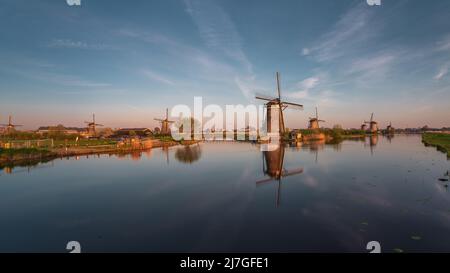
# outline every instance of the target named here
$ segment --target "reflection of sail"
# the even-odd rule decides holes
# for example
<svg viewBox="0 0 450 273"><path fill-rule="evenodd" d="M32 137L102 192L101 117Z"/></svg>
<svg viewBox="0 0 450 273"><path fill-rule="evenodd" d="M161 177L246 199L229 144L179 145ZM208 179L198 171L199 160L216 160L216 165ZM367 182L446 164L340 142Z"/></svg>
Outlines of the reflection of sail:
<svg viewBox="0 0 450 273"><path fill-rule="evenodd" d="M165 145L166 146L162 146L162 151L165 153L166 157L166 161L169 166L169 146Z"/></svg>
<svg viewBox="0 0 450 273"><path fill-rule="evenodd" d="M190 164L200 159L201 155L201 149L199 145L195 145L187 145L181 148L178 148L175 154L175 158L179 161L183 163L187 163Z"/></svg>
<svg viewBox="0 0 450 273"><path fill-rule="evenodd" d="M276 204L278 208L280 203L281 185L281 181L283 177L291 176L294 175L299 174L303 172L303 168L293 169L289 171L283 168L284 162L284 157L285 149L281 144L276 150L270 151L266 151L262 152L263 160L263 170L264 174L268 175L270 177L256 182L257 185L265 184L274 180L278 180L277 195L277 199Z"/></svg>

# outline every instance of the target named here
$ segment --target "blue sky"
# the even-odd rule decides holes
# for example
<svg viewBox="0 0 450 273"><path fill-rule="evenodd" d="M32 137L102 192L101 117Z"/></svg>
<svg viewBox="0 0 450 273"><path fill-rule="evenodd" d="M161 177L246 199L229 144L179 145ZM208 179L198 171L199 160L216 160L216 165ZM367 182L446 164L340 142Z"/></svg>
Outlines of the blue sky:
<svg viewBox="0 0 450 273"><path fill-rule="evenodd" d="M281 72L282 95L285 100L305 104L304 111L286 110L287 127L304 128L317 105L327 127L339 124L348 127L358 127L373 111L382 128L391 121L395 127L450 126L450 1L382 0L382 6L368 6L364 0L295 0L289 1L243 0L202 1L190 0L140 1L82 0L80 7L66 5L66 0L0 0L0 118L3 123L9 114L14 115L16 121L31 129L41 125L63 124L80 127L95 111L99 122L112 127L135 126L155 127L153 118L162 116L165 108L180 104L192 105L194 96L202 96L205 104L243 104L260 103L253 98L254 92L275 95L275 71Z"/></svg>

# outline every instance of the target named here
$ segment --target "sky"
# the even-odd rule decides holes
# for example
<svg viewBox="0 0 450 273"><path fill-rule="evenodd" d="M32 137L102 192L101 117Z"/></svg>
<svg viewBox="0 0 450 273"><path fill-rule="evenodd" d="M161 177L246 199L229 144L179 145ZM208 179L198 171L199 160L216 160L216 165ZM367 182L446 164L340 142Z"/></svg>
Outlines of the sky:
<svg viewBox="0 0 450 273"><path fill-rule="evenodd" d="M382 0L380 6L370 6L363 0L216 0L173 0L155 1L81 0L81 6L70 6L63 0L0 0L0 123L6 123L8 115L13 115L14 122L31 129L46 125L82 126L95 113L98 122L110 127L154 127L158 125L154 118L164 117L165 109L180 104L193 105L194 96L203 97L203 105L259 104L264 102L254 99L255 92L274 96L276 92L275 72L281 73L281 95L283 100L305 105L303 111L289 109L285 111L286 127L304 129L317 106L325 128L338 124L346 128L357 127L373 113L381 128L392 122L393 127L450 126L450 0Z"/></svg>

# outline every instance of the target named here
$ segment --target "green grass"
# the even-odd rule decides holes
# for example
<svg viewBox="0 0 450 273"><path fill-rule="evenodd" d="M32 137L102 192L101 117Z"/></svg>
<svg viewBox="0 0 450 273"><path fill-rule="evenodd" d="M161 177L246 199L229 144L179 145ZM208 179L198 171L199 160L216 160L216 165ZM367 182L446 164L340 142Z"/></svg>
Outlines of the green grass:
<svg viewBox="0 0 450 273"><path fill-rule="evenodd" d="M425 144L437 147L440 151L446 152L448 157L450 157L450 134L436 133L425 133L423 134L422 135L422 140Z"/></svg>
<svg viewBox="0 0 450 273"><path fill-rule="evenodd" d="M77 143L75 140L55 140L54 143L54 147L56 148L61 146L65 147L65 145L72 146L79 146L81 147L86 146L90 146L109 145L113 145L117 144L117 141L100 139L79 139Z"/></svg>
<svg viewBox="0 0 450 273"><path fill-rule="evenodd" d="M153 138L156 139L157 139L163 142L169 142L174 141L172 137L167 135L154 135Z"/></svg>
<svg viewBox="0 0 450 273"><path fill-rule="evenodd" d="M22 155L26 155L45 154L50 153L49 151L44 149L30 148L26 148L10 149L6 149L0 148L0 155L3 156L9 156Z"/></svg>

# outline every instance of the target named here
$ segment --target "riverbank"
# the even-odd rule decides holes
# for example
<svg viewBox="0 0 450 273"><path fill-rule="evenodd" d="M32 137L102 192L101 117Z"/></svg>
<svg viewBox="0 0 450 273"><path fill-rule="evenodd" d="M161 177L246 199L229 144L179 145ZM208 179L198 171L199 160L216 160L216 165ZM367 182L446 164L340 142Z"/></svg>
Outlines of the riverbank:
<svg viewBox="0 0 450 273"><path fill-rule="evenodd" d="M40 162L47 162L57 158L79 156L97 154L124 154L132 152L149 150L155 148L176 146L177 145L191 145L196 143L199 141L184 141L164 140L155 139L151 140L147 140L146 145L135 145L131 144L127 145L109 144L105 145L85 146L65 146L67 147L58 146L54 148L29 148L7 149L0 149L0 168L18 166L30 166L38 164Z"/></svg>
<svg viewBox="0 0 450 273"><path fill-rule="evenodd" d="M423 133L422 136L422 142L426 145L432 146L437 148L440 152L441 151L448 154L447 155L450 159L450 134L446 133Z"/></svg>

